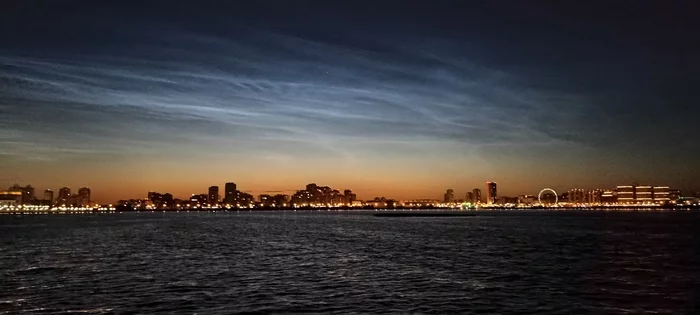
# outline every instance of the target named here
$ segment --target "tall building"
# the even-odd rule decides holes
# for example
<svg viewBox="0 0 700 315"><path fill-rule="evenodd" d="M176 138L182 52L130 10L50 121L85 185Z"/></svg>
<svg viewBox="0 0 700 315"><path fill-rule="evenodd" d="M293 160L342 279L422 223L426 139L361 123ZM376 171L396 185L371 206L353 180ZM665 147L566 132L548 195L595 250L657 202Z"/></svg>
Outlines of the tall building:
<svg viewBox="0 0 700 315"><path fill-rule="evenodd" d="M44 195L43 200L48 201L46 202L51 203L53 202L54 194L52 190L48 189L47 188L44 192Z"/></svg>
<svg viewBox="0 0 700 315"><path fill-rule="evenodd" d="M78 190L78 199L77 201L78 205L82 206L86 206L90 205L91 201L91 191L88 187L83 187Z"/></svg>
<svg viewBox="0 0 700 315"><path fill-rule="evenodd" d="M586 197L587 193L586 190L577 188L569 189L568 200L571 203L585 203L586 201Z"/></svg>
<svg viewBox="0 0 700 315"><path fill-rule="evenodd" d="M602 198L604 190L600 189L593 189L595 190L590 190L587 192L586 199L586 203L593 204L598 204L602 202Z"/></svg>
<svg viewBox="0 0 700 315"><path fill-rule="evenodd" d="M218 204L219 200L219 187L217 186L210 186L208 190L208 196L207 201L210 205L214 205Z"/></svg>
<svg viewBox="0 0 700 315"><path fill-rule="evenodd" d="M57 203L61 204L65 204L69 201L71 194L71 189L67 187L63 187L59 189Z"/></svg>
<svg viewBox="0 0 700 315"><path fill-rule="evenodd" d="M225 184L225 189L223 201L226 204L232 205L236 204L237 188L236 184L232 182L229 182Z"/></svg>
<svg viewBox="0 0 700 315"><path fill-rule="evenodd" d="M476 203L475 196L476 195L472 192L467 192L465 198L466 201L472 203Z"/></svg>
<svg viewBox="0 0 700 315"><path fill-rule="evenodd" d="M494 204L498 203L497 184L496 182L487 182L487 193L486 191L487 204Z"/></svg>
<svg viewBox="0 0 700 315"><path fill-rule="evenodd" d="M481 203L482 201L481 189L476 188L473 190L474 198L475 203Z"/></svg>
<svg viewBox="0 0 700 315"><path fill-rule="evenodd" d="M453 203L454 201L454 193L453 189L447 189L446 193L444 195L444 203Z"/></svg>
<svg viewBox="0 0 700 315"><path fill-rule="evenodd" d="M356 200L356 194L352 193L352 191L348 189L346 189L343 194L345 203L347 205L352 205Z"/></svg>

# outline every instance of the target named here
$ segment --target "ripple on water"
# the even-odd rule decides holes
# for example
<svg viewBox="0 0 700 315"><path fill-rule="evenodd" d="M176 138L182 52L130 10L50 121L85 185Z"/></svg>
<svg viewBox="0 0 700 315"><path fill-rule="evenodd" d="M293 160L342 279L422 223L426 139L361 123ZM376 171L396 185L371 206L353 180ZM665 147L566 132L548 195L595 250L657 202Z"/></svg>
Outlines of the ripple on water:
<svg viewBox="0 0 700 315"><path fill-rule="evenodd" d="M4 242L0 263L3 279L0 313L199 313L204 314L318 312L329 313L402 313L519 314L604 313L659 314L695 313L700 279L700 255L697 244L700 225L695 215L664 216L634 213L612 216L551 214L503 214L454 219L377 218L370 215L296 212L292 213L172 214L123 214L88 218L78 217L38 217L29 222L12 226L13 242Z"/></svg>

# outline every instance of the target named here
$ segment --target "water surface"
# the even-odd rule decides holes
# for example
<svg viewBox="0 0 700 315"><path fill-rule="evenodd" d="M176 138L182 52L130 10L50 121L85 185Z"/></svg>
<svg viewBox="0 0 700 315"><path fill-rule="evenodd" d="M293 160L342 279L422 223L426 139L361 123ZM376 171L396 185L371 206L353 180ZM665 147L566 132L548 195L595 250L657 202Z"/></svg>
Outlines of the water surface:
<svg viewBox="0 0 700 315"><path fill-rule="evenodd" d="M0 216L0 313L147 313L162 312L210 314L315 312L330 313L362 313L563 314L697 314L700 300L700 217L692 213L581 213L565 212L489 213L471 217L418 218L384 218L348 212L287 212L273 213L144 213L97 215Z"/></svg>

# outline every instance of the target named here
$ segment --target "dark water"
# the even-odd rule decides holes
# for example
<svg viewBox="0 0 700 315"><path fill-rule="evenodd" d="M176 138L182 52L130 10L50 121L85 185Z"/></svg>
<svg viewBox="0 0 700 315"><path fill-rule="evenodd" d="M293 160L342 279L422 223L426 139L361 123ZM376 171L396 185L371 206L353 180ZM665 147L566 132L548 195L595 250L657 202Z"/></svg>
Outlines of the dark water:
<svg viewBox="0 0 700 315"><path fill-rule="evenodd" d="M698 314L700 309L700 217L691 213L495 213L474 217L444 218L379 218L364 214L287 212L283 213L187 213L152 213L85 216L0 216L0 313L197 313L201 314L318 312L327 313L378 313L625 314Z"/></svg>

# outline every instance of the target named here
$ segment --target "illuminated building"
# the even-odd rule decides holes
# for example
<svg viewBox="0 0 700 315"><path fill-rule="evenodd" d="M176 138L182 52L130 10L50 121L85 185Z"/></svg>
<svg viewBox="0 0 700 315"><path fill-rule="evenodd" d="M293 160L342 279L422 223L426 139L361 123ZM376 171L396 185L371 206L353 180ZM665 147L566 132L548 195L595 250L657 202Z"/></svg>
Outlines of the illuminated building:
<svg viewBox="0 0 700 315"><path fill-rule="evenodd" d="M238 197L237 204L241 206L242 207L249 207L253 205L255 201L254 196L248 193L242 192L238 192Z"/></svg>
<svg viewBox="0 0 700 315"><path fill-rule="evenodd" d="M453 203L454 201L454 193L453 189L447 189L446 193L444 195L444 203Z"/></svg>
<svg viewBox="0 0 700 315"><path fill-rule="evenodd" d="M175 206L175 202L172 194L168 193L163 194L155 192L148 192L148 198L149 204L158 209L162 208L166 208Z"/></svg>
<svg viewBox="0 0 700 315"><path fill-rule="evenodd" d="M636 186L634 187L635 197L635 201L638 203L651 203L653 200L653 190L651 186Z"/></svg>
<svg viewBox="0 0 700 315"><path fill-rule="evenodd" d="M597 204L602 202L602 196L604 191L601 189L593 189L595 190L591 190L587 191L586 198L586 203L593 204Z"/></svg>
<svg viewBox="0 0 700 315"><path fill-rule="evenodd" d="M207 203L208 199L208 195L204 194L196 194L198 195L193 194L190 199L190 203L198 205L203 205Z"/></svg>
<svg viewBox="0 0 700 315"><path fill-rule="evenodd" d="M11 190L7 190L5 191L0 191L0 204L11 205L16 205L21 204L22 195L22 191Z"/></svg>
<svg viewBox="0 0 700 315"><path fill-rule="evenodd" d="M87 206L90 204L91 200L91 191L88 187L83 187L78 190L77 203L80 206Z"/></svg>
<svg viewBox="0 0 700 315"><path fill-rule="evenodd" d="M237 192L237 187L235 183L231 182L229 182L225 184L225 188L223 202L226 204L232 205L236 203L236 199L237 195L236 190Z"/></svg>
<svg viewBox="0 0 700 315"><path fill-rule="evenodd" d="M496 204L498 201L497 187L497 183L495 182L487 182L487 190L486 192L487 204Z"/></svg>
<svg viewBox="0 0 700 315"><path fill-rule="evenodd" d="M534 204L537 200L537 199L535 196L531 195L522 195L518 196L518 204L526 205L530 205Z"/></svg>
<svg viewBox="0 0 700 315"><path fill-rule="evenodd" d="M670 191L669 187L665 186L657 186L653 187L653 195L652 197L655 203L666 203L670 201Z"/></svg>
<svg viewBox="0 0 700 315"><path fill-rule="evenodd" d="M8 191L12 192L19 193L21 196L18 202L21 204L27 205L31 203L35 198L35 190L31 185L27 185L26 187L19 186L18 184L15 184L9 188Z"/></svg>
<svg viewBox="0 0 700 315"><path fill-rule="evenodd" d="M210 186L208 190L208 194L207 201L210 205L214 205L218 204L219 200L219 187L217 186Z"/></svg>
<svg viewBox="0 0 700 315"><path fill-rule="evenodd" d="M481 190L477 188L476 187L473 191L474 197L474 202L478 204L482 202L482 199Z"/></svg>
<svg viewBox="0 0 700 315"><path fill-rule="evenodd" d="M14 195L9 194L5 194L5 191L1 192L0 193L0 206L16 206L19 204L17 200L21 198L21 195L14 196Z"/></svg>
<svg viewBox="0 0 700 315"><path fill-rule="evenodd" d="M53 202L54 194L52 190L48 189L47 188L44 192L43 200L47 201L49 204Z"/></svg>
<svg viewBox="0 0 700 315"><path fill-rule="evenodd" d="M274 196L273 197L273 203L278 207L287 207L289 203L289 196L287 195L282 194L278 194Z"/></svg>
<svg viewBox="0 0 700 315"><path fill-rule="evenodd" d="M585 203L586 201L587 194L586 190L577 188L575 188L568 191L568 202L573 203Z"/></svg>
<svg viewBox="0 0 700 315"><path fill-rule="evenodd" d="M617 186L616 190L617 194L617 202L620 203L625 204L629 204L634 203L635 199L635 190L634 186Z"/></svg>
<svg viewBox="0 0 700 315"><path fill-rule="evenodd" d="M602 192L601 197L601 202L610 204L619 202L618 201L617 198L617 193L614 191L610 190L606 190Z"/></svg>
<svg viewBox="0 0 700 315"><path fill-rule="evenodd" d="M262 194L258 196L259 201L262 207L269 207L273 205L274 201L273 197L271 195L267 194Z"/></svg>

